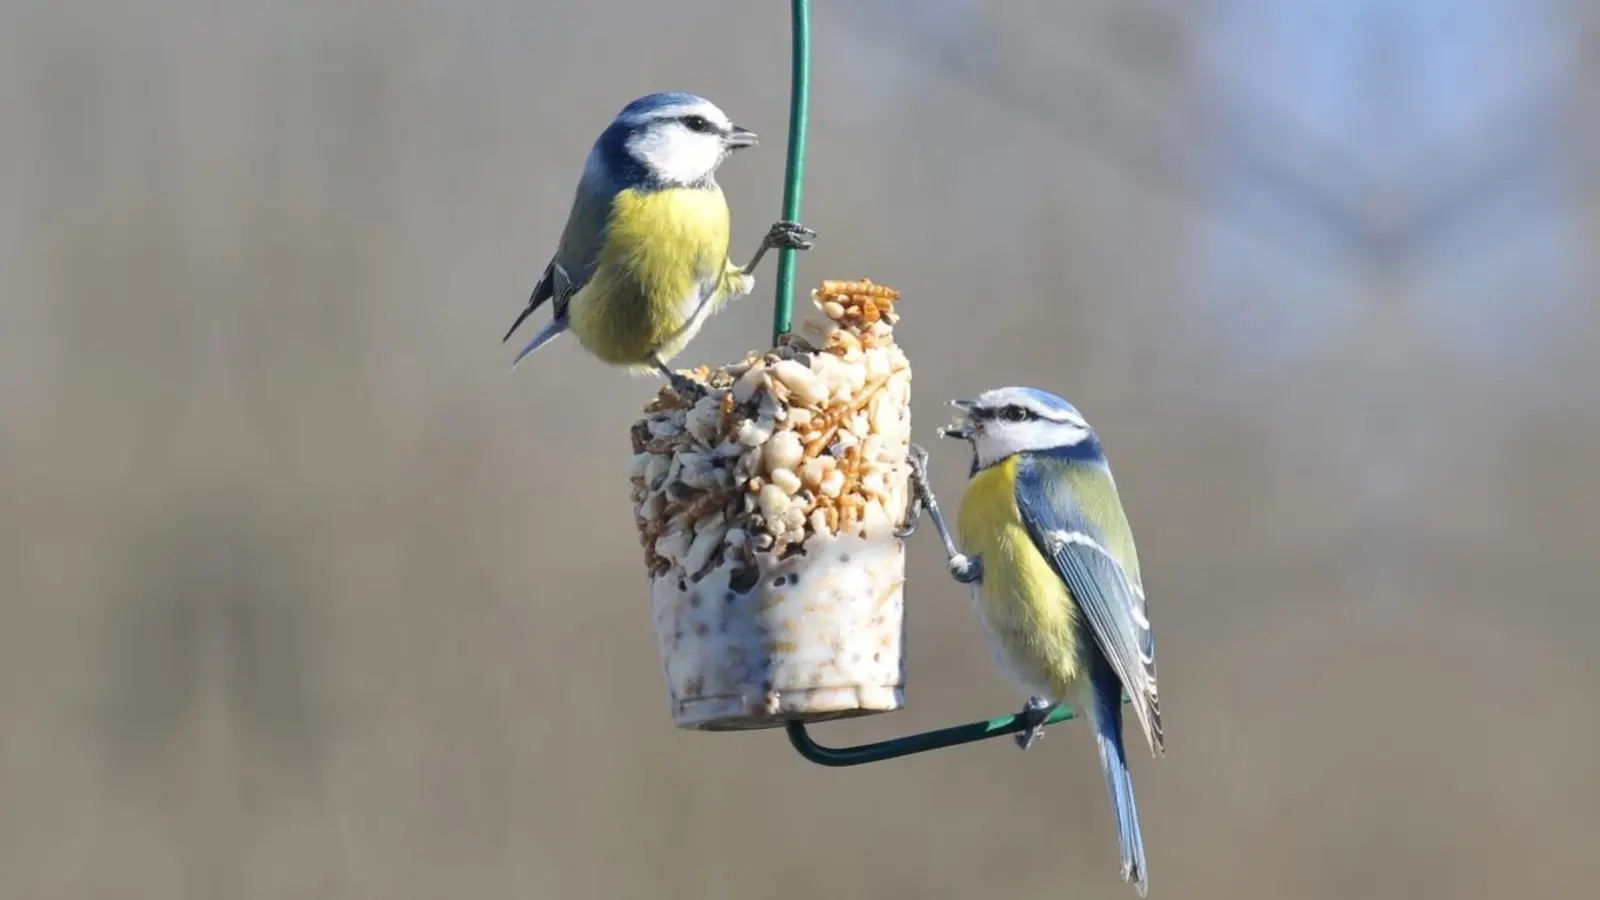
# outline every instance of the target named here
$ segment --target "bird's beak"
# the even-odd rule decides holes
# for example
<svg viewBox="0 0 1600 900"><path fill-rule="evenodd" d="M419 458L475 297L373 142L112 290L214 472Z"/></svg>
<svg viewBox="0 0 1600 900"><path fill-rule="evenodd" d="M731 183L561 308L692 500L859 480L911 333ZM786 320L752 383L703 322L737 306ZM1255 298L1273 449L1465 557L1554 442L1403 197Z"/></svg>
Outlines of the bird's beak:
<svg viewBox="0 0 1600 900"><path fill-rule="evenodd" d="M955 424L942 427L937 430L938 435L943 438L970 440L972 435L970 424L966 414L972 408L973 402L969 400L958 400L950 400L950 405L961 412Z"/></svg>
<svg viewBox="0 0 1600 900"><path fill-rule="evenodd" d="M734 124L725 140L726 144L731 148L736 149L758 145L758 135L754 132Z"/></svg>

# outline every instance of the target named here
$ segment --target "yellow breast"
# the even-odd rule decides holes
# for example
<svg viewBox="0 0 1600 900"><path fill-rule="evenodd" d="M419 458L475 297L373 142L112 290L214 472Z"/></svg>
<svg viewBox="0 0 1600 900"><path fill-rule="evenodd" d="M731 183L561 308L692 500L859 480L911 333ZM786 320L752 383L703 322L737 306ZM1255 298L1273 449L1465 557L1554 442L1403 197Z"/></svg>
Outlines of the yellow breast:
<svg viewBox="0 0 1600 900"><path fill-rule="evenodd" d="M964 554L981 556L983 575L978 594L985 625L1012 672L1030 690L1047 692L1055 701L1067 699L1083 668L1079 651L1080 617L1067 589L1029 537L1015 500L1016 459L1012 458L980 472L971 479L960 508L958 529Z"/></svg>
<svg viewBox="0 0 1600 900"><path fill-rule="evenodd" d="M693 321L701 294L701 285L714 278L725 278L729 236L729 211L721 190L715 187L708 189L623 190L614 199L606 239L594 276L571 301L571 329L585 348L600 359L616 364L642 365L653 351L670 359L692 337L705 315Z"/></svg>

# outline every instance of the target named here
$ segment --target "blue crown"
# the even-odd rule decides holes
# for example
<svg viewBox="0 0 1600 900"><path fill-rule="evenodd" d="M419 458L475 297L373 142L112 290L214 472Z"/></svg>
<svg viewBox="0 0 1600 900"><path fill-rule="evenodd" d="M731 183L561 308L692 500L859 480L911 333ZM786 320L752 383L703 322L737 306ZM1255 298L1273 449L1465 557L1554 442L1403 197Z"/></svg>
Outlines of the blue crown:
<svg viewBox="0 0 1600 900"><path fill-rule="evenodd" d="M1081 419L1082 415L1072 404L1056 395L1039 389L1028 387L1023 387L1018 390L1045 408L1072 414Z"/></svg>
<svg viewBox="0 0 1600 900"><path fill-rule="evenodd" d="M619 113L618 117L638 117L660 109L676 106L696 105L707 102L703 97L687 92L659 92L643 96L631 102Z"/></svg>

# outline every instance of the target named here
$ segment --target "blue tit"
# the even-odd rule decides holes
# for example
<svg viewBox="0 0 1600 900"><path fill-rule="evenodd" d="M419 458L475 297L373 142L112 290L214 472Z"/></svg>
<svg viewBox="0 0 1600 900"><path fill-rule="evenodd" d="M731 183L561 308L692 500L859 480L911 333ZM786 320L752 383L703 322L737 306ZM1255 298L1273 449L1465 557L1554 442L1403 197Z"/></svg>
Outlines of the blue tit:
<svg viewBox="0 0 1600 900"><path fill-rule="evenodd" d="M1152 634L1135 546L1112 473L1097 436L1073 404L1049 393L1027 387L1006 387L985 392L973 400L952 402L961 412L956 425L940 430L940 436L967 440L973 451L970 479L958 513L961 552L951 555L951 572L958 580L970 585L997 662L1030 695L1021 715L1029 727L1017 737L1024 750L1043 733L1043 720L1063 701L1090 715L1119 832L1122 877L1146 895L1147 865L1122 735L1121 696L1125 689L1154 756L1164 752Z"/></svg>
<svg viewBox="0 0 1600 900"><path fill-rule="evenodd" d="M629 103L597 138L588 156L558 248L503 342L544 302L551 302L553 318L518 354L512 366L569 329L587 351L601 361L637 372L661 372L678 391L698 396L702 388L665 365L729 299L753 290L752 272L768 249L777 248L809 249L816 233L796 223L779 222L767 233L749 263L741 267L729 263L730 212L714 173L732 151L757 144L757 134L734 123L712 102L690 93L653 93Z"/></svg>

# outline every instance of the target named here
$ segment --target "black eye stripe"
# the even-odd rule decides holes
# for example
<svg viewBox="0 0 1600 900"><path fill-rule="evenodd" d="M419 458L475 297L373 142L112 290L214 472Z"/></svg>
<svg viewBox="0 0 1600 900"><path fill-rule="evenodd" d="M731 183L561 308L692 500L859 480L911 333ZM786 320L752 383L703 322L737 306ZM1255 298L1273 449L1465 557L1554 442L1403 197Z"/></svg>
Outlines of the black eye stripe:
<svg viewBox="0 0 1600 900"><path fill-rule="evenodd" d="M1033 410L1013 404L1000 407L975 411L975 418L994 420L1000 420L1012 422L1020 422L1041 419Z"/></svg>

